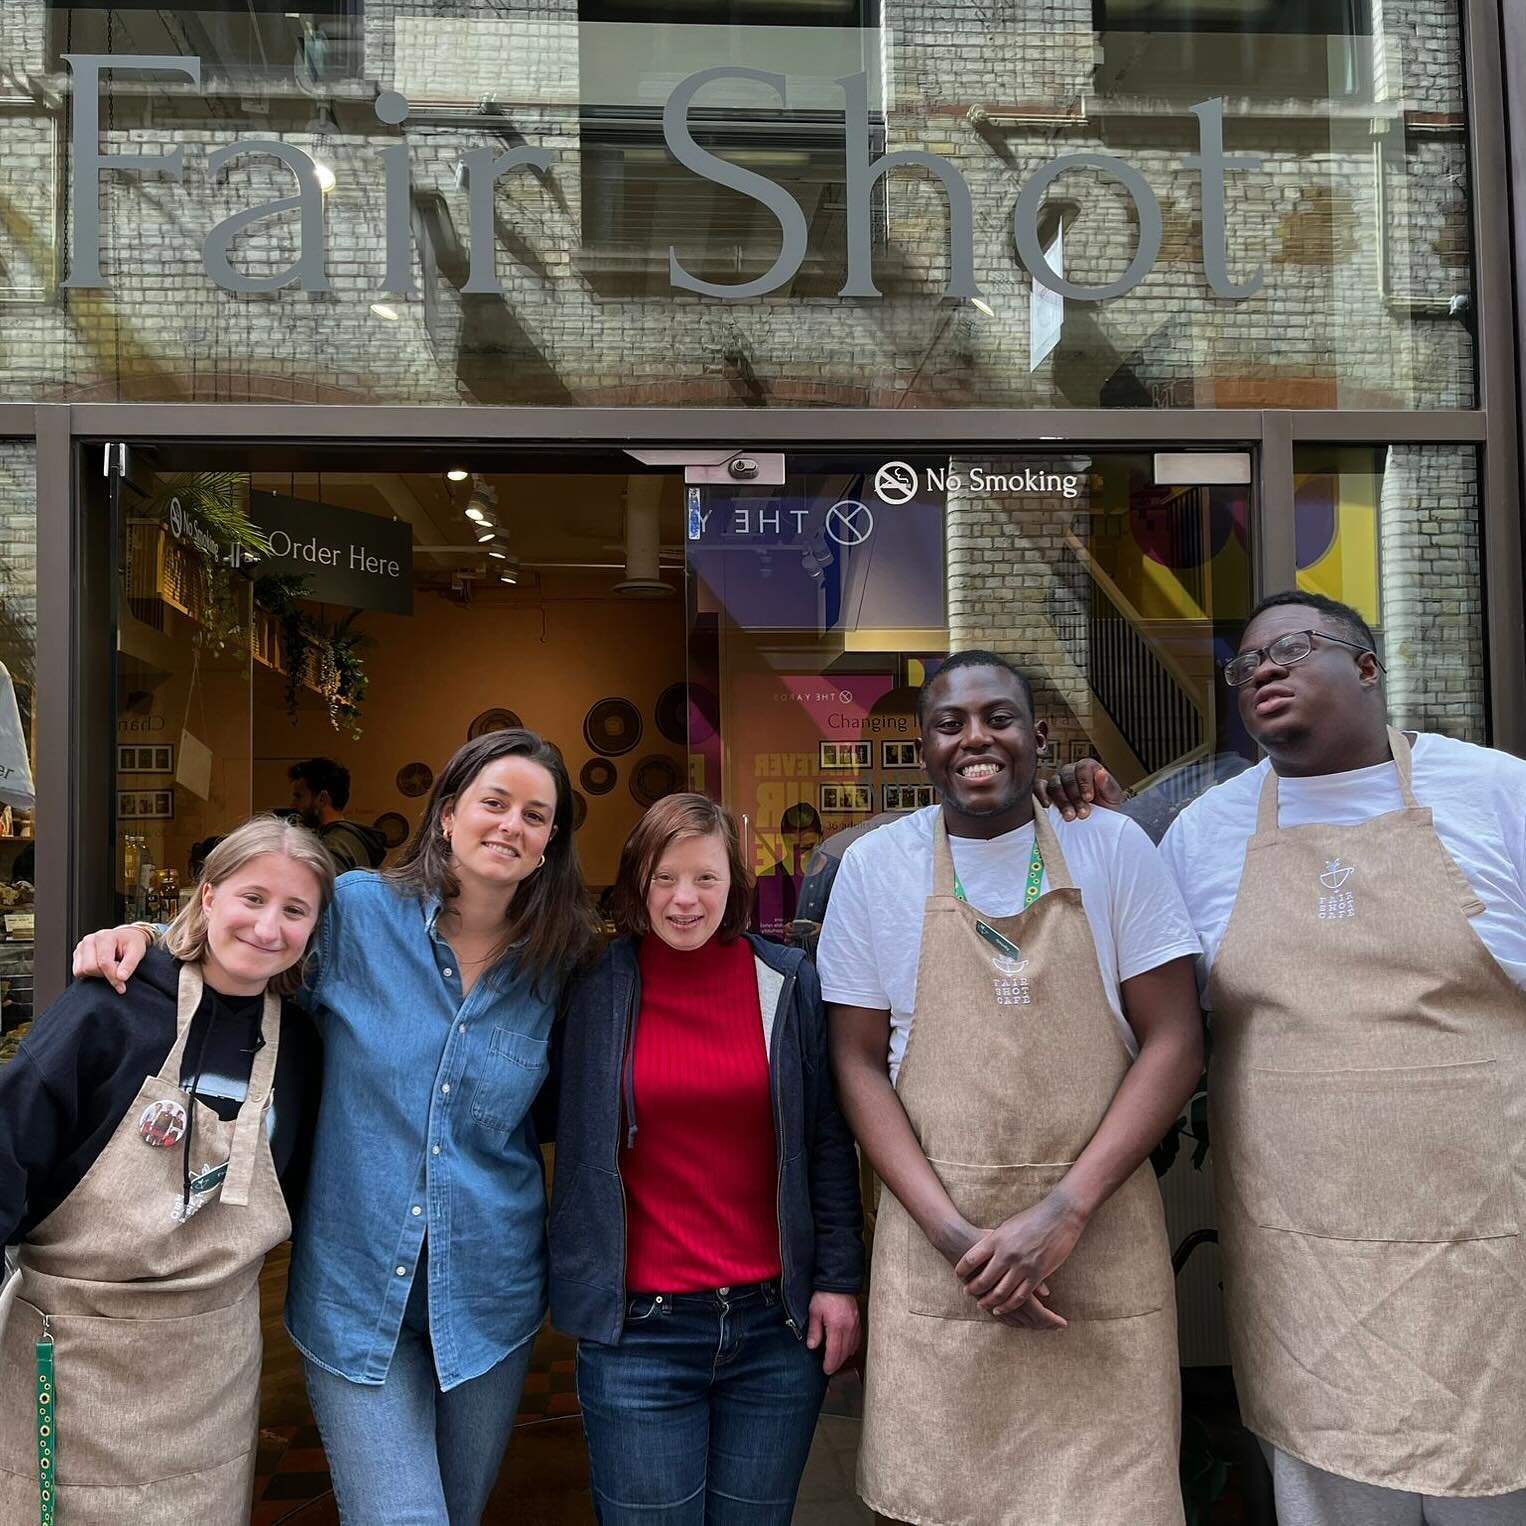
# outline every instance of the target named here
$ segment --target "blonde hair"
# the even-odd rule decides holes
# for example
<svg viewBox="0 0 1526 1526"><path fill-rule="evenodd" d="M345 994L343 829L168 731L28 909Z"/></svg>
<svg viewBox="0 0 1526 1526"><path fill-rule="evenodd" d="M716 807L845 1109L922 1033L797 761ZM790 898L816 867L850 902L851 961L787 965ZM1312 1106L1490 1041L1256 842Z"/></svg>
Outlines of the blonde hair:
<svg viewBox="0 0 1526 1526"><path fill-rule="evenodd" d="M317 879L319 890L318 920L332 901L335 877L333 862L320 840L304 826L264 813L250 819L219 842L207 856L191 899L166 929L160 941L163 947L178 960L188 963L202 961L208 948L207 921L203 901L203 887L220 885L256 857L272 854L285 856L309 869ZM269 980L269 990L278 995L290 995L304 984L306 964L318 926L317 920L302 959Z"/></svg>

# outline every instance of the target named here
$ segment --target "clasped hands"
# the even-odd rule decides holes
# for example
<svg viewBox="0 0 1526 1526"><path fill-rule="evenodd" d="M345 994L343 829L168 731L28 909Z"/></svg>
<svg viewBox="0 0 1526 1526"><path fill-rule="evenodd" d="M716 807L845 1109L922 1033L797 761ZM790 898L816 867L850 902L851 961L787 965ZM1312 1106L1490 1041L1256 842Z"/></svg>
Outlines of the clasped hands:
<svg viewBox="0 0 1526 1526"><path fill-rule="evenodd" d="M998 1321L1015 1328L1047 1330L1066 1329L1067 1321L1044 1303L1051 1294L1046 1280L1066 1261L1087 1224L1087 1215L1058 1187L1037 1204L991 1229L981 1229L960 1218L940 1247L964 1285L965 1292Z"/></svg>

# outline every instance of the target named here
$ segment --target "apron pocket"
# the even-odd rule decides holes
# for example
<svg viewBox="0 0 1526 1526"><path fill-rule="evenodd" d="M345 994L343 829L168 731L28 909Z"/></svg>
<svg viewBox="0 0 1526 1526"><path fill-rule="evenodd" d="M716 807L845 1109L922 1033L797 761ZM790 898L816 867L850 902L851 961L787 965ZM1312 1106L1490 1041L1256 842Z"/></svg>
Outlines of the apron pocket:
<svg viewBox="0 0 1526 1526"><path fill-rule="evenodd" d="M257 1428L261 1358L258 1295L255 1291L231 1305L199 1314L162 1320L53 1315L58 1473L60 1486L138 1486L215 1468L246 1457L252 1474ZM42 1329L41 1313L31 1304L17 1300L3 1340L5 1421L0 1427L0 1456L10 1468L21 1453L35 1469L36 1437L33 1403L36 1340Z"/></svg>
<svg viewBox="0 0 1526 1526"><path fill-rule="evenodd" d="M1135 1317L1155 1312L1174 1296L1161 1199L1147 1161L1096 1213L1065 1263L1047 1279L1052 1293L1046 1304L1068 1320L1102 1320ZM957 1207L972 1224L988 1229L1040 1202L1067 1173L1069 1164L980 1166L933 1160L931 1164ZM988 1321L992 1318L966 1293L953 1268L908 1219L908 1307L911 1313L947 1319Z"/></svg>
<svg viewBox="0 0 1526 1526"><path fill-rule="evenodd" d="M1330 1071L1248 1070L1241 1094L1230 1101L1226 1146L1236 1181L1256 1224L1264 1228L1340 1240L1449 1243L1517 1235L1500 1085L1494 1060L1449 1065Z"/></svg>

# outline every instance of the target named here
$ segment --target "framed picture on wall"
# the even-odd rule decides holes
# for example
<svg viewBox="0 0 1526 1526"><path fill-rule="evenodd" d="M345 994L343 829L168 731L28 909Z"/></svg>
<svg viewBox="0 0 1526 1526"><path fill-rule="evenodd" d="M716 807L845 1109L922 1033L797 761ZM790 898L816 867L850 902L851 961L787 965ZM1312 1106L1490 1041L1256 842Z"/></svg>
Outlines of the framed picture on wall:
<svg viewBox="0 0 1526 1526"><path fill-rule="evenodd" d="M888 812L911 812L936 803L936 792L933 786L925 784L885 784L883 788L884 809Z"/></svg>
<svg viewBox="0 0 1526 1526"><path fill-rule="evenodd" d="M173 773L175 769L175 744L129 744L117 745L117 772L122 773Z"/></svg>
<svg viewBox="0 0 1526 1526"><path fill-rule="evenodd" d="M158 790L118 790L117 801L117 813L120 818L131 818L137 820L169 820L174 818L174 791L170 789Z"/></svg>
<svg viewBox="0 0 1526 1526"><path fill-rule="evenodd" d="M819 804L822 814L869 814L873 808L873 791L871 785L847 784L820 784L819 789Z"/></svg>
<svg viewBox="0 0 1526 1526"><path fill-rule="evenodd" d="M1093 756L1093 745L1087 738L1070 742L1069 761L1073 763Z"/></svg>
<svg viewBox="0 0 1526 1526"><path fill-rule="evenodd" d="M920 766L917 745L914 741L896 740L882 740L881 745L881 764L884 769L914 769Z"/></svg>
<svg viewBox="0 0 1526 1526"><path fill-rule="evenodd" d="M819 765L822 771L837 770L862 770L872 767L872 741L824 741L819 742Z"/></svg>

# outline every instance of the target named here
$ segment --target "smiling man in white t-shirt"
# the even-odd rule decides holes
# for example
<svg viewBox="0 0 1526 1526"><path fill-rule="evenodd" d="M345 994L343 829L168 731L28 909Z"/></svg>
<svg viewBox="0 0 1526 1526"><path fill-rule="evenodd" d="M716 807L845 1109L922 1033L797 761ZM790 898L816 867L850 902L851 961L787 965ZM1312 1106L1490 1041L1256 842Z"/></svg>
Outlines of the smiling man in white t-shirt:
<svg viewBox="0 0 1526 1526"><path fill-rule="evenodd" d="M891 1520L1002 1526L1069 1526L1073 1521L1180 1526L1178 1357L1169 1243L1148 1154L1175 1119L1201 1071L1201 1028L1190 964L1199 949L1170 876L1139 827L1112 815L1066 824L1057 812L1035 813L1032 789L1043 724L1034 719L1028 681L998 655L977 650L952 655L921 693L918 714L922 760L943 804L880 827L849 846L832 891L818 953L842 1108L885 1187L876 1228L859 1484L867 1504Z"/></svg>
<svg viewBox="0 0 1526 1526"><path fill-rule="evenodd" d="M1526 869L1526 761L1439 735L1388 729L1373 635L1357 611L1315 594L1273 595L1254 611L1225 674L1265 763L1205 793L1175 820L1163 843L1204 946L1201 977L1214 1035L1209 1097L1228 1313L1242 1411L1269 1454L1283 1526L1519 1526L1526 1521ZM1098 799L1119 803L1107 781L1091 780Z"/></svg>

